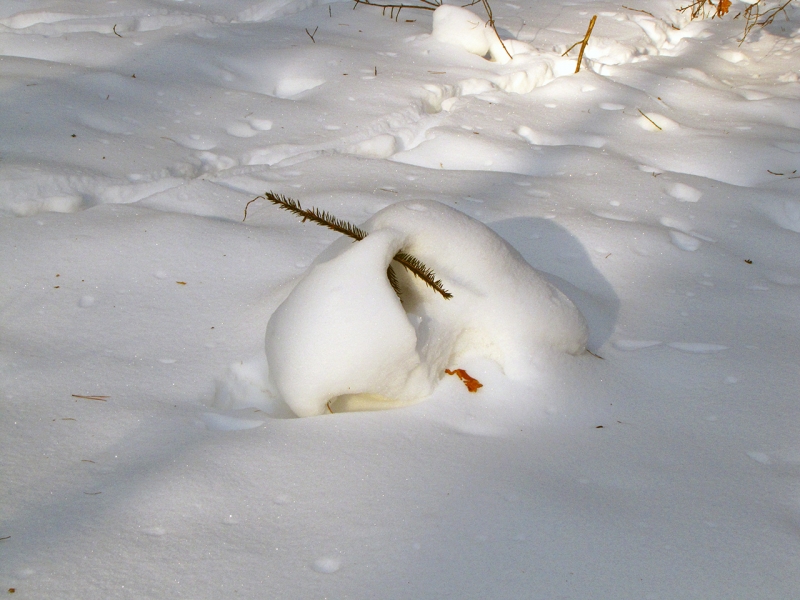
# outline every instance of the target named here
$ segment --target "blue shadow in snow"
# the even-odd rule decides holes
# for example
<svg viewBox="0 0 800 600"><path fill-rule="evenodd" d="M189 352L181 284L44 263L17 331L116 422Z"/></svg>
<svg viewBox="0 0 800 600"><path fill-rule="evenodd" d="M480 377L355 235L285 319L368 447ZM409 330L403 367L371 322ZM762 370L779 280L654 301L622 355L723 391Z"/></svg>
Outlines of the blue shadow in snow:
<svg viewBox="0 0 800 600"><path fill-rule="evenodd" d="M515 248L531 266L542 272L546 279L569 297L587 319L590 331L588 346L590 350L596 351L609 339L616 325L619 309L619 298L606 278L596 269L583 245L565 229L551 220L537 218L524 217L502 220L488 225Z"/></svg>

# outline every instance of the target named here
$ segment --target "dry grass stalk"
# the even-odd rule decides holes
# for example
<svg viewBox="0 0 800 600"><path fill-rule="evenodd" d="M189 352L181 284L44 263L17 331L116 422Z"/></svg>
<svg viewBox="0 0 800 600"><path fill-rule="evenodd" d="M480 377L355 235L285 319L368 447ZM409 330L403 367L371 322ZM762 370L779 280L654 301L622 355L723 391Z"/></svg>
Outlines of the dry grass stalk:
<svg viewBox="0 0 800 600"><path fill-rule="evenodd" d="M666 21L657 17L651 12L622 5L622 9L628 10L645 14L653 18L661 21L670 27L674 30L679 30L679 28L674 24Z"/></svg>
<svg viewBox="0 0 800 600"><path fill-rule="evenodd" d="M785 0L781 3L771 8L766 8L768 0L758 0L741 13L737 14L732 18L736 19L740 16L744 16L745 23L743 35L739 42L739 46L745 41L752 30L756 27L765 27L771 25L777 16L782 13L788 19L787 9L794 0ZM716 4L711 0L696 0L690 4L676 9L681 13L689 11L692 20L707 18L710 14L712 19L724 17L729 11L731 4L731 0L717 0Z"/></svg>
<svg viewBox="0 0 800 600"><path fill-rule="evenodd" d="M491 27L495 34L503 49L506 53L510 60L513 58L511 54L500 37L499 33L497 31L491 7L488 0L481 0L487 15L487 25ZM477 3L477 0L473 3Z"/></svg>
<svg viewBox="0 0 800 600"><path fill-rule="evenodd" d="M640 109L637 108L637 111L660 131L663 131L662 127L661 127L657 124Z"/></svg>
<svg viewBox="0 0 800 600"><path fill-rule="evenodd" d="M788 21L788 15L785 9L791 4L793 0L786 0L784 3L761 12L764 7L764 0L760 0L754 4L752 4L744 11L745 21L745 27L743 37L739 42L739 46L743 43L752 29L757 26L764 27L771 25L777 16L782 12Z"/></svg>
<svg viewBox="0 0 800 600"><path fill-rule="evenodd" d="M591 20L584 38L571 46L561 55L566 56L574 48L580 44L580 49L575 71L575 73L579 73L584 52L587 45L598 15L594 15Z"/></svg>
<svg viewBox="0 0 800 600"><path fill-rule="evenodd" d="M418 9L432 11L439 7L442 3L438 1L424 0L419 0L420 4L413 4L401 3L397 4L378 2L373 2L370 0L354 0L353 10L360 4L381 8L384 15L388 8L390 11L390 18L398 20L401 9Z"/></svg>

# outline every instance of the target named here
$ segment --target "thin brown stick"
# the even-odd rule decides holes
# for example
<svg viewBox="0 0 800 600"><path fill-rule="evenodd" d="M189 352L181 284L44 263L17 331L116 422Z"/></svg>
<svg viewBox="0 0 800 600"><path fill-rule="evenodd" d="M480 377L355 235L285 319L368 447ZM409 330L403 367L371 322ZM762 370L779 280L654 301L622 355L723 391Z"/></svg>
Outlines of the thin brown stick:
<svg viewBox="0 0 800 600"><path fill-rule="evenodd" d="M622 8L631 11L643 13L655 18L657 17L650 12L645 10L633 8L623 5L622 4Z"/></svg>
<svg viewBox="0 0 800 600"><path fill-rule="evenodd" d="M513 58L511 54L500 37L497 31L491 7L490 6L488 0L482 0L482 3L487 14L487 23L492 29L500 42L501 46L508 56L510 60Z"/></svg>
<svg viewBox="0 0 800 600"><path fill-rule="evenodd" d="M707 0L696 0L688 5L678 8L677 11L682 13L690 9L691 9L691 19L693 20L704 16Z"/></svg>
<svg viewBox="0 0 800 600"><path fill-rule="evenodd" d="M419 9L424 10L433 11L441 5L430 2L425 2L425 0L420 0L424 3L422 5L410 4L393 4L374 2L370 0L354 0L354 8L359 4L363 4L369 6L378 7L384 9L391 9L391 16L395 18L394 10L398 11L398 16L401 9Z"/></svg>
<svg viewBox="0 0 800 600"><path fill-rule="evenodd" d="M72 394L72 397L77 398L90 400L106 402L111 396L89 395L80 395Z"/></svg>
<svg viewBox="0 0 800 600"><path fill-rule="evenodd" d="M561 56L564 57L568 55L570 51L583 42L583 40L579 40L572 45L564 52L563 52Z"/></svg>
<svg viewBox="0 0 800 600"><path fill-rule="evenodd" d="M742 37L739 41L740 47L755 27L765 27L771 25L779 14L783 12L788 20L787 8L795 0L783 0L783 3L765 10L766 0L757 0L751 4L741 13L736 14L733 19L744 16L745 24ZM710 12L712 18L721 18L729 12L730 2L721 0L716 4L711 0L695 0L689 4L676 9L682 13L690 9L691 20L706 18Z"/></svg>
<svg viewBox="0 0 800 600"><path fill-rule="evenodd" d="M674 30L679 30L679 27L672 23L665 21L665 20L655 16L654 14L648 11L634 8L623 5L622 4L622 8L628 10L635 12L639 12L645 14L661 21L669 26Z"/></svg>
<svg viewBox="0 0 800 600"><path fill-rule="evenodd" d="M244 210L244 217L242 222L245 222L246 220L247 215L247 211L250 205L251 204L256 201L260 199L264 199L264 197L262 196L257 196L257 197L247 202L247 203Z"/></svg>
<svg viewBox="0 0 800 600"><path fill-rule="evenodd" d="M658 125L650 118L643 112L639 109L637 107L637 111L652 124L660 131L664 130Z"/></svg>
<svg viewBox="0 0 800 600"><path fill-rule="evenodd" d="M309 32L308 28L305 29L305 31L312 41L312 43L316 43L314 37L318 30L318 26L317 26L312 34L312 32Z"/></svg>
<svg viewBox="0 0 800 600"><path fill-rule="evenodd" d="M591 34L597 18L597 15L594 15L591 20L585 36L582 41L576 66L575 74L579 72L585 48L588 43Z"/></svg>
<svg viewBox="0 0 800 600"><path fill-rule="evenodd" d="M771 25L776 17L782 12L788 18L786 9L793 0L787 0L782 4L767 10L761 14L762 2L765 0L760 0L747 7L744 13L745 19L745 27L743 36L739 43L740 46L745 41L751 30L757 26L764 27ZM762 21L760 17L764 17Z"/></svg>

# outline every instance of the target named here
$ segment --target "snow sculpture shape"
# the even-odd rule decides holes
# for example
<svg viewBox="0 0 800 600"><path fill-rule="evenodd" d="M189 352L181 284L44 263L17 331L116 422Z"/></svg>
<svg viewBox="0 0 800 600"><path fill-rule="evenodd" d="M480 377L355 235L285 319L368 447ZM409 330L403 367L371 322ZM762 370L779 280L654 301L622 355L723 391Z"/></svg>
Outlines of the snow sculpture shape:
<svg viewBox="0 0 800 600"><path fill-rule="evenodd" d="M493 61L503 63L509 62L510 56L494 29L476 14L464 8L447 4L443 4L434 10L432 26L432 37L441 42L462 47L468 52L483 57L489 55ZM527 45L518 43L520 49L527 48ZM511 56L516 53L512 49Z"/></svg>
<svg viewBox="0 0 800 600"><path fill-rule="evenodd" d="M446 368L455 367L462 356L479 355L496 361L512 379L526 376L537 356L552 350L578 354L584 351L588 335L587 322L570 300L546 281L510 245L483 224L454 209L433 201L401 202L379 211L361 227L370 235L358 242L342 237L324 251L269 320L266 335L266 350L271 386L299 417L326 413L330 404L344 410L384 408L414 403L430 395ZM401 302L387 279L387 268L400 248L424 261L442 280L453 296L448 301L395 263L394 268L402 294Z"/></svg>

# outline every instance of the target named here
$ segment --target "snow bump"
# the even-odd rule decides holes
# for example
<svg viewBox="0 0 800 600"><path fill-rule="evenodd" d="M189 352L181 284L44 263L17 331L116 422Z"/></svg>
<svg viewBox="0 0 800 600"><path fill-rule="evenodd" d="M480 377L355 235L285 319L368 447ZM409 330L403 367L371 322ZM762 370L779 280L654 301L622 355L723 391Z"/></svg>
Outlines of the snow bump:
<svg viewBox="0 0 800 600"><path fill-rule="evenodd" d="M430 200L394 204L375 214L363 227L370 235L357 243L343 237L322 254L272 316L267 327L266 350L271 386L298 416L314 416L336 409L353 410L385 408L418 402L430 395L447 368L455 368L461 358L477 355L497 362L511 378L524 378L532 374L532 363L544 352L583 353L589 332L584 317L566 296L550 284L499 236L483 224L454 209ZM395 264L394 268L402 293L402 302L391 288L385 272L400 249L426 263L454 296L446 300Z"/></svg>

